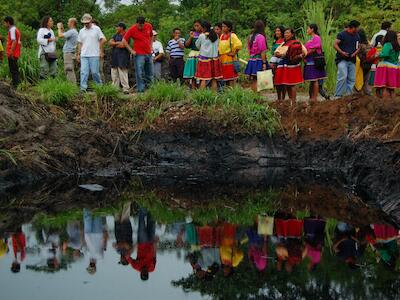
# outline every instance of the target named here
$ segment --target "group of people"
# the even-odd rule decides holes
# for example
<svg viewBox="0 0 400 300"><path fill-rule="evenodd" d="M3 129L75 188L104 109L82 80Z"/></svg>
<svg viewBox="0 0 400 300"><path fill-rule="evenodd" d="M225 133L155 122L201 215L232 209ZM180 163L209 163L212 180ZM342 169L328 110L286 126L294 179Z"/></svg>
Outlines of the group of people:
<svg viewBox="0 0 400 300"><path fill-rule="evenodd" d="M225 85L234 86L241 71L241 62L238 55L243 46L242 42L234 32L232 22L224 21L213 26L208 21L196 20L187 37L183 39L181 28L174 28L165 49L157 38L158 34L144 17L138 17L135 24L129 28L122 22L117 24L115 34L108 43L111 49L111 72L112 82L126 93L130 90L128 73L130 58L134 60L137 92L143 92L155 79L161 79L162 62L167 58L170 78L174 81L186 82L192 88L203 88L210 87L215 90ZM311 101L316 101L319 93L328 99L329 97L323 88L323 83L327 76L323 47L317 24L310 24L307 28L307 35L311 38L304 44L298 40L293 29L279 26L274 31L274 39L270 50L268 46L264 21L257 20L246 44L250 56L244 72L252 82L252 88L257 91L257 74L262 71L273 69L273 81L279 100L283 100L288 95L291 100L296 100L296 86L306 81L310 82L309 93ZM394 96L395 89L400 88L400 65L399 61L400 47L400 34L392 31L390 22L383 22L381 31L376 34L369 43L358 21L353 20L346 26L345 30L337 35L333 46L337 52L336 59L338 70L335 97L340 97L352 94L355 87L370 95L369 84L375 87L377 96ZM68 19L68 29L64 30L62 22L57 24L57 36L53 30L54 21L48 16L43 19L36 38L39 45L38 56L40 63L40 78L55 77L57 72L57 60L56 45L59 38L64 40L63 52L64 68L67 80L76 83L76 62L80 63L80 87L82 91L87 91L89 75L98 85L103 82L104 47L107 40L97 22L87 13L80 19L84 27L77 32L78 21L74 18ZM21 34L15 26L13 17L6 17L3 24L8 28L7 53L13 85L19 84L18 66L17 62L21 49ZM355 83L357 68L361 68L362 80L361 87Z"/></svg>
<svg viewBox="0 0 400 300"><path fill-rule="evenodd" d="M256 216L254 224L249 227L222 221L217 221L207 225L196 224L189 215L185 221L169 224L157 224L149 212L143 208L138 209L136 221L132 224L132 203L124 203L114 217L114 238L107 224L105 217L93 215L88 209L83 209L83 222L71 219L64 230L48 228L32 228L26 224L0 239L0 257L12 249L14 258L11 267L12 272L17 273L21 271L21 265L25 260L28 252L32 253L32 247L40 246L40 260L26 265L27 269L36 270L47 270L52 272L67 268L65 261L72 262L87 258L86 271L90 274L96 274L98 261L102 259L110 241L119 258L118 264L131 267L139 273L141 280L148 280L150 273L156 270L158 243L166 242L165 238L170 239L176 249L186 248L186 259L190 263L196 278L210 280L219 272L228 277L246 260L259 272L264 272L271 264L279 271L285 271L289 273L306 259L308 271L314 271L321 262L324 255L326 235L326 221L318 216L299 219L293 215L279 210L273 217L263 214ZM388 224L374 224L358 227L342 222L337 222L333 237L331 252L337 256L338 260L353 269L360 266L360 258L369 246L377 254L377 259L390 269L394 269L399 258L399 230ZM131 257L136 248L136 258ZM138 224L135 232L133 224Z"/></svg>

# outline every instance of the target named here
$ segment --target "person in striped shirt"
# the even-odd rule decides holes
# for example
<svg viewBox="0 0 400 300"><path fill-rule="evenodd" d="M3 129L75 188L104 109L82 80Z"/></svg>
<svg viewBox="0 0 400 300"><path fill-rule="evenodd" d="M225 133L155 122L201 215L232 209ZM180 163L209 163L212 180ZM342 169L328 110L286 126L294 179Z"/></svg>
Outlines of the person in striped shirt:
<svg viewBox="0 0 400 300"><path fill-rule="evenodd" d="M168 43L167 46L166 51L169 55L169 64L170 76L175 83L179 78L180 83L183 83L184 60L184 56L185 40L181 36L181 30L178 28L174 28L172 33L173 37Z"/></svg>

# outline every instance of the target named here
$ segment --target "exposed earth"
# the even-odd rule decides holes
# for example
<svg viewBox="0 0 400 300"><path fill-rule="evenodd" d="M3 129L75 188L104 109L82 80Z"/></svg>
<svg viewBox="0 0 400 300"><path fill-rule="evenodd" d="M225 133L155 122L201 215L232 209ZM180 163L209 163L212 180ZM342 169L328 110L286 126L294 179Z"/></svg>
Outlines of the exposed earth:
<svg viewBox="0 0 400 300"><path fill-rule="evenodd" d="M14 192L18 187L46 179L68 175L127 176L136 175L192 178L226 184L241 181L247 182L262 181L272 170L309 169L317 172L333 174L340 177L344 184L350 186L393 217L400 224L400 99L384 100L363 96L308 104L303 102L293 105L288 101L271 103L281 116L281 129L272 137L261 135L254 136L241 129L210 121L187 103L176 103L166 108L151 128L139 131L117 122L111 123L101 119L83 118L79 103L74 103L69 107L47 106L27 99L12 92L7 84L0 83L0 194Z"/></svg>

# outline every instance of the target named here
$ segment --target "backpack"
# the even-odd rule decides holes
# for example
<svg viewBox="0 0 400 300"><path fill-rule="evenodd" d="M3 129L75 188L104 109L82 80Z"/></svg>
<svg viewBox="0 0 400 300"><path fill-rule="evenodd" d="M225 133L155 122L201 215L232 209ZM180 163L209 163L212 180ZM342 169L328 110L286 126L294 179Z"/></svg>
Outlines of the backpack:
<svg viewBox="0 0 400 300"><path fill-rule="evenodd" d="M295 65L300 63L303 59L301 56L303 52L302 44L299 41L295 40L296 41L292 41L289 45L286 57L287 57L289 66L290 65Z"/></svg>

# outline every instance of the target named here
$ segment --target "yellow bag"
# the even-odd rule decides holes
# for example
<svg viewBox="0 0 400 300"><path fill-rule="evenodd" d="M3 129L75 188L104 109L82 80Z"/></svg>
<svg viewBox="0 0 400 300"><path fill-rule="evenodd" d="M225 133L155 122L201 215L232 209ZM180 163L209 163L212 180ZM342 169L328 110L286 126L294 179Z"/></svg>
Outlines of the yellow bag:
<svg viewBox="0 0 400 300"><path fill-rule="evenodd" d="M257 90L258 92L261 91L268 89L272 89L274 88L273 81L273 75L272 70L267 70L263 71L257 72Z"/></svg>
<svg viewBox="0 0 400 300"><path fill-rule="evenodd" d="M267 216L263 215L258 215L258 230L257 230L259 235L271 235L273 234L274 218L272 217Z"/></svg>
<svg viewBox="0 0 400 300"><path fill-rule="evenodd" d="M358 56L356 58L356 76L355 89L359 92L362 90L364 83L363 68L362 70L361 62Z"/></svg>

